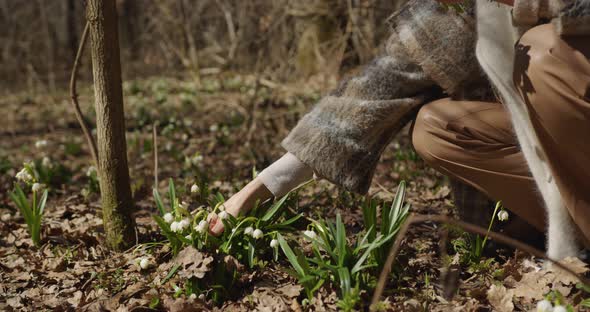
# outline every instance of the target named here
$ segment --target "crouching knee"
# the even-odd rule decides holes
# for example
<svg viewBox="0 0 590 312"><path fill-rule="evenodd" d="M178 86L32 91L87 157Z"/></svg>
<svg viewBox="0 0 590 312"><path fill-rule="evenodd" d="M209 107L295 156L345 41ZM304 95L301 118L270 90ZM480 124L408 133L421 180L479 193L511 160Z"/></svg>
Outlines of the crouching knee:
<svg viewBox="0 0 590 312"><path fill-rule="evenodd" d="M444 152L440 147L441 138L439 132L444 131L444 127L446 117L444 113L444 107L450 105L450 99L442 99L424 105L420 110L414 122L412 132L412 143L417 154L427 163L431 166L436 167L439 159L441 159L441 154Z"/></svg>

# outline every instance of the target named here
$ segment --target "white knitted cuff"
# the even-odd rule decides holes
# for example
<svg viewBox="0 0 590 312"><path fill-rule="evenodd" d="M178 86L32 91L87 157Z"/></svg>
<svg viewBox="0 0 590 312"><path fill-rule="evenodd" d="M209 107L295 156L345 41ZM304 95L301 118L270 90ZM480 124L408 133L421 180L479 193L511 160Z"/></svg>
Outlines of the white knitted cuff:
<svg viewBox="0 0 590 312"><path fill-rule="evenodd" d="M313 178L313 170L308 166L301 162L297 157L290 153L286 153L286 154L262 171L258 176L262 182L275 197L281 197L301 184Z"/></svg>

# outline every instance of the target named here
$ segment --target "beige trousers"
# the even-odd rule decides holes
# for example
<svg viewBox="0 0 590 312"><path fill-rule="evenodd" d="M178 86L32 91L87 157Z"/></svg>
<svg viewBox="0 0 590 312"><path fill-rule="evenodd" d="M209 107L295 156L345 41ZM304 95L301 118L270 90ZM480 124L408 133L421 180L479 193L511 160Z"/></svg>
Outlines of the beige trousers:
<svg viewBox="0 0 590 312"><path fill-rule="evenodd" d="M528 107L534 129L547 156L549 164L569 212L584 240L590 240L590 60L590 36L561 37L556 34L550 24L531 28L520 40L515 65L514 81ZM507 208L540 230L545 229L546 221L541 199L515 136L508 113L501 103L460 101L443 99L425 105L421 109L415 122L412 137L415 149L431 166L480 190L495 200L501 200Z"/></svg>

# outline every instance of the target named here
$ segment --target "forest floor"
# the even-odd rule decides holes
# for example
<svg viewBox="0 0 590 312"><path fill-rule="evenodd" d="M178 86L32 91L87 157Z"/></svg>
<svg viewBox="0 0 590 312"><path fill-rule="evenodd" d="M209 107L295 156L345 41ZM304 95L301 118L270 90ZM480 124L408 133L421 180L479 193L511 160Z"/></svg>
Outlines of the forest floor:
<svg viewBox="0 0 590 312"><path fill-rule="evenodd" d="M336 290L328 284L317 292L313 300L307 302L301 286L287 273L285 257L264 263L264 267L244 268L239 286L230 290L231 297L218 305L206 299L182 294L182 274L170 274L173 257L152 215L157 214L152 192L154 178L152 125L158 122L159 190L164 193L170 177L175 181L181 198L190 202L190 188L196 174L207 176L211 189L227 198L248 182L254 170L262 169L284 153L279 142L331 83L319 79L293 85L281 85L252 76L228 74L202 80L200 88L190 81L172 78L161 78L127 82L124 86L126 111L128 154L132 186L137 205L136 218L139 245L122 253L112 252L105 248L99 198L87 174L91 159L65 93L48 96L5 95L0 100L3 115L0 133L0 311L36 310L189 311L217 310L240 311L338 311ZM460 231L432 223L411 226L395 264L394 277L388 282L379 311L529 311L550 291L559 291L564 301L583 311L580 302L588 295L576 287L576 280L562 271L544 267L540 260L510 249L494 250L475 260L469 257L469 240ZM415 213L455 215L448 180L424 164L412 149L406 129L386 150L378 166L370 195L391 201L401 180L407 181L406 199ZM43 221L42 242L39 248L33 246L22 217L7 194L13 189L14 177L25 161L40 160L46 157L61 170L51 187ZM303 188L297 196L298 210L306 216L332 219L340 212L349 233L356 233L364 226L361 211L362 197L341 191L323 180ZM91 89L82 89L80 99L88 118L93 119ZM580 273L587 273L586 264L571 258L568 264ZM363 291L361 309L367 309L372 293ZM141 270L136 261L145 256L149 261L149 267Z"/></svg>

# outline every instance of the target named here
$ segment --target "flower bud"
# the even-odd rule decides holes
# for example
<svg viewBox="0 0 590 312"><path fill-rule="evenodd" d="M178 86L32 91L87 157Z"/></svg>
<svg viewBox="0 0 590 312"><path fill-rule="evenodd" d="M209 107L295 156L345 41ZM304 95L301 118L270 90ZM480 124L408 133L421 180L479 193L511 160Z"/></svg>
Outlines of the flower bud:
<svg viewBox="0 0 590 312"><path fill-rule="evenodd" d="M197 193L199 192L199 188L197 184L193 184L191 187L190 192L193 193Z"/></svg>
<svg viewBox="0 0 590 312"><path fill-rule="evenodd" d="M317 234L312 230L307 230L303 232L304 235L311 240L315 240L313 239L317 238Z"/></svg>
<svg viewBox="0 0 590 312"><path fill-rule="evenodd" d="M273 248L277 247L279 243L278 244L278 240L274 239L272 239L270 243L270 247Z"/></svg>
<svg viewBox="0 0 590 312"><path fill-rule="evenodd" d="M163 219L168 223L170 223L174 221L174 219L173 215L169 212L167 213L163 216Z"/></svg>
<svg viewBox="0 0 590 312"><path fill-rule="evenodd" d="M48 141L46 140L38 140L40 141L36 141L35 146L37 148L43 148L47 146L48 145Z"/></svg>
<svg viewBox="0 0 590 312"><path fill-rule="evenodd" d="M178 232L180 231L179 226L179 222L175 221L170 224L170 228L172 232Z"/></svg>
<svg viewBox="0 0 590 312"><path fill-rule="evenodd" d="M43 184L39 183L34 183L31 188L33 192L39 192L43 190L45 186Z"/></svg>
<svg viewBox="0 0 590 312"><path fill-rule="evenodd" d="M500 211L499 211L497 215L498 219L498 220L503 221L504 221L508 220L509 216L508 212L506 210L502 210Z"/></svg>
<svg viewBox="0 0 590 312"><path fill-rule="evenodd" d="M142 269L143 270L148 268L150 264L148 259L144 257L140 259L139 264L140 269Z"/></svg>
<svg viewBox="0 0 590 312"><path fill-rule="evenodd" d="M226 211L222 211L218 214L218 218L221 220L227 219L229 217L227 212Z"/></svg>
<svg viewBox="0 0 590 312"><path fill-rule="evenodd" d="M567 311L566 307L560 305L556 305L553 309L552 312L567 312Z"/></svg>
<svg viewBox="0 0 590 312"><path fill-rule="evenodd" d="M537 303L536 311L539 312L551 312L553 311L553 307L550 301L546 300L542 300Z"/></svg>
<svg viewBox="0 0 590 312"><path fill-rule="evenodd" d="M262 238L264 234L260 229L257 229L253 231L252 236L253 238L258 239Z"/></svg>

